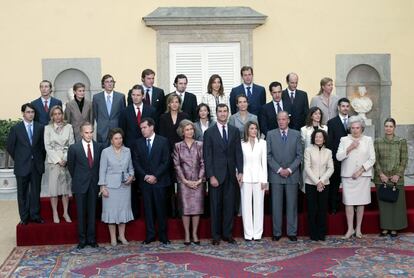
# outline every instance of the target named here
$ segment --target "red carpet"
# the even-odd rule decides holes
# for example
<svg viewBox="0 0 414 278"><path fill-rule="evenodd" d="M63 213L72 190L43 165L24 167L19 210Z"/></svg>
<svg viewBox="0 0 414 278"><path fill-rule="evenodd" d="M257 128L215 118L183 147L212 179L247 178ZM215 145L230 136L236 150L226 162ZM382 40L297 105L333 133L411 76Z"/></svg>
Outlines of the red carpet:
<svg viewBox="0 0 414 278"><path fill-rule="evenodd" d="M77 237L76 206L72 200L70 204L70 213L73 223L65 223L63 219L59 224L53 223L50 203L48 198L42 198L41 203L41 214L45 221L44 224L17 225L16 230L16 242L17 246L57 244L74 244L78 242ZM379 216L375 192L373 189L372 194L372 203L366 207L362 231L364 234L379 233ZM333 235L345 234L346 228L346 222L344 210L341 207L341 211L335 215L328 215L328 234ZM128 240L142 241L145 237L145 221L141 218L128 224L127 229L126 236ZM408 218L409 227L404 232L414 232L414 186L405 187ZM169 236L170 239L182 239L184 235L181 219L170 219L168 224ZM97 220L97 241L100 243L109 242L109 233L106 225ZM298 217L298 235L303 236L308 236L307 219L306 212L301 212ZM203 239L210 238L210 222L208 218L202 218L200 222L199 235ZM264 229L264 237L272 236L272 229L271 216L269 213L268 199L265 203L266 207L266 211ZM234 234L235 237L242 237L243 233L242 222L241 217L235 217ZM98 209L97 218L100 218L100 209ZM306 207L303 197L302 204ZM266 198L270 197L266 194Z"/></svg>

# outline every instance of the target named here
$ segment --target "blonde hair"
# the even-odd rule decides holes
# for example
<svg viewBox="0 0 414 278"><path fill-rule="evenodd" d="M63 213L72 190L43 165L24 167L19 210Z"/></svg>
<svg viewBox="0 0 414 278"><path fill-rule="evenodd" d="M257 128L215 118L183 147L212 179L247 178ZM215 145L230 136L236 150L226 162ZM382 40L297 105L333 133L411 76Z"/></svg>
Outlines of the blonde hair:
<svg viewBox="0 0 414 278"><path fill-rule="evenodd" d="M324 86L330 82L333 82L333 79L329 77L325 77L321 79L320 84L320 89L318 95L321 95L323 92L323 86Z"/></svg>
<svg viewBox="0 0 414 278"><path fill-rule="evenodd" d="M63 109L60 105L56 105L52 107L51 106L49 113L50 119L49 124L52 125L54 124L53 115L54 111L58 109L59 110L61 111L63 117L64 114ZM62 120L63 125L66 125L66 121L64 120Z"/></svg>
<svg viewBox="0 0 414 278"><path fill-rule="evenodd" d="M169 106L169 104L174 100L172 99L177 98L180 106L179 105L178 112L181 112L181 98L177 95L179 94L173 93L172 93L168 95L166 103L166 111L168 114L171 110Z"/></svg>

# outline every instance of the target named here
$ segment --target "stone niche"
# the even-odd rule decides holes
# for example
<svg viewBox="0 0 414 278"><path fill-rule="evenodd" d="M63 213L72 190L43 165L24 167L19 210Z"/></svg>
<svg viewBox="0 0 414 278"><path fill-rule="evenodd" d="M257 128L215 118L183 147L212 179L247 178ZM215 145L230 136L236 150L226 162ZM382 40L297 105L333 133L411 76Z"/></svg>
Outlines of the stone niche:
<svg viewBox="0 0 414 278"><path fill-rule="evenodd" d="M336 94L340 97L346 97L352 100L359 97L358 88L362 86L366 87L366 92L365 96L369 98L372 102L372 109L366 115L372 122L371 126L367 127L366 134L375 138L383 135L383 130L382 125L385 119L390 116L391 92L390 61L390 54L341 54L336 56ZM353 110L351 113L355 113Z"/></svg>
<svg viewBox="0 0 414 278"><path fill-rule="evenodd" d="M85 98L91 100L93 95L101 91L101 85L100 81L101 77L101 63L99 58L61 58L56 59L43 59L42 62L43 79L51 81L53 85L53 96L61 100L64 105L67 102L73 98L73 92L72 88L75 83L80 82L85 84L86 93Z"/></svg>

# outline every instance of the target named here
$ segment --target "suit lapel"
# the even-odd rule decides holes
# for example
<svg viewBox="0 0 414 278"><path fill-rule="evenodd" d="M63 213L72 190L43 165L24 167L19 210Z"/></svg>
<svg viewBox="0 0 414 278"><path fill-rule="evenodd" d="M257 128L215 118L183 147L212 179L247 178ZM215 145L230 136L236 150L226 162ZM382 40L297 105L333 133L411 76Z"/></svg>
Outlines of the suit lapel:
<svg viewBox="0 0 414 278"><path fill-rule="evenodd" d="M222 149L225 149L227 148L226 144L225 144L222 136L219 130L219 127L216 123L216 128L214 128L216 134L216 138L217 136L219 143L220 141L220 145L224 148Z"/></svg>
<svg viewBox="0 0 414 278"><path fill-rule="evenodd" d="M152 143L151 151L149 156L149 160L151 161L153 156L155 152L158 148L158 140L157 135L155 135L154 140ZM147 149L146 145L145 148Z"/></svg>
<svg viewBox="0 0 414 278"><path fill-rule="evenodd" d="M32 146L30 144L30 142L27 130L26 131L26 127L23 121L22 121L19 128L20 128L22 133L23 133L26 140L28 146Z"/></svg>

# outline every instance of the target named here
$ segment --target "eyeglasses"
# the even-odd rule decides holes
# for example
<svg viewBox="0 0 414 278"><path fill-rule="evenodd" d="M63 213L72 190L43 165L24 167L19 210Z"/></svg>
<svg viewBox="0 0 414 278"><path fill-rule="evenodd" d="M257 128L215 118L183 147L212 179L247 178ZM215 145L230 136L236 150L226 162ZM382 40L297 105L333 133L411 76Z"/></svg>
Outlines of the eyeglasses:
<svg viewBox="0 0 414 278"><path fill-rule="evenodd" d="M103 82L106 83L115 83L113 84L117 83L113 80L107 80Z"/></svg>

